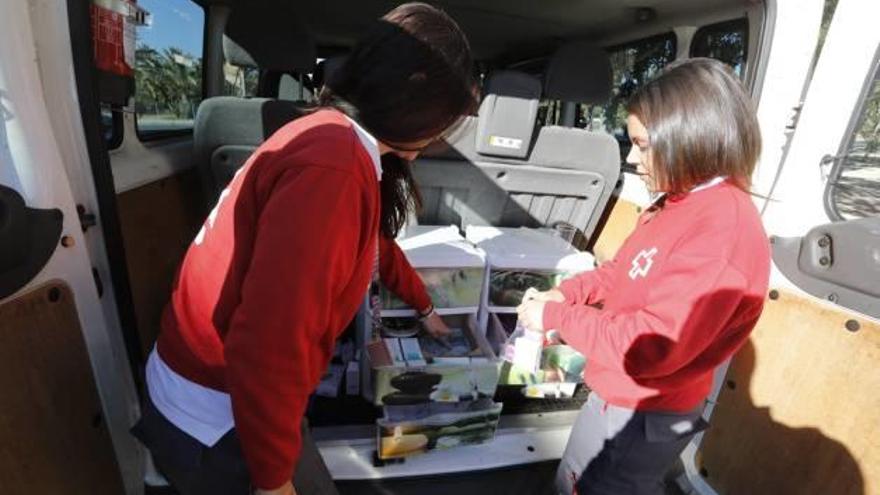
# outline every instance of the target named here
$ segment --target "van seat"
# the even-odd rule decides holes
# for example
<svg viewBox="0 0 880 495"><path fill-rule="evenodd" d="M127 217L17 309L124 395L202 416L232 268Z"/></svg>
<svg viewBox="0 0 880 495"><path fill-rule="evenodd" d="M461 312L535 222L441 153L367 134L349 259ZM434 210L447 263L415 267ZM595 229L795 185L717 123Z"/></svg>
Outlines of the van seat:
<svg viewBox="0 0 880 495"><path fill-rule="evenodd" d="M443 145L430 150L417 160L414 172L423 194L423 210L418 222L425 224L489 225L502 226L551 226L558 222L567 222L581 230L587 239L591 236L620 176L619 144L607 133L555 126L536 128L537 107L543 92L545 98L579 98L578 103L607 97L610 92L610 71L567 70L586 61L573 49L558 50L551 62L547 81L563 81L546 85L534 76L514 71L502 71L492 74L487 81L486 94L477 117L468 117ZM608 78L606 82L569 80L573 76L579 78ZM601 87L607 87L609 91L599 95Z"/></svg>
<svg viewBox="0 0 880 495"><path fill-rule="evenodd" d="M193 135L194 149L193 155L201 177L206 200L209 205L214 203L222 190L257 147L282 126L305 113L303 103L277 99L219 96L205 99L200 105L195 118ZM271 41L260 38L243 38L251 41L250 46L260 57L262 67L278 71L309 70L315 59L314 50L310 39L296 38L299 51L287 51L282 56L265 45ZM258 64L248 51L228 36L224 35L223 44L224 58L233 66L256 68Z"/></svg>
<svg viewBox="0 0 880 495"><path fill-rule="evenodd" d="M303 108L292 101L259 98L216 97L206 99L199 106L194 125L194 158L199 167L209 202L212 203L237 171L258 146L282 126L304 114Z"/></svg>

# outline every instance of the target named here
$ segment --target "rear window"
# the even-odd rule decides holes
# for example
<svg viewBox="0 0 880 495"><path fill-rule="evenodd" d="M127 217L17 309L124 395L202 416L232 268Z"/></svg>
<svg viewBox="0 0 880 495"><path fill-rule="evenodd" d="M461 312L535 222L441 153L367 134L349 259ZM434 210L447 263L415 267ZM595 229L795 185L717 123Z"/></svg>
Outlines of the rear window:
<svg viewBox="0 0 880 495"><path fill-rule="evenodd" d="M253 67L240 67L224 62L224 74L223 95L239 97L252 97L256 95L258 87L260 74L260 69Z"/></svg>
<svg viewBox="0 0 880 495"><path fill-rule="evenodd" d="M651 79L664 67L675 59L677 43L675 34L670 32L608 48L612 69L612 94L610 99L605 105L592 105L578 104L576 108L575 127L597 130L603 129L613 134L626 149L621 153L628 152L628 138L626 134L626 116L625 105L630 96L643 84ZM539 123L543 125L554 125L559 123L562 112L562 102L555 100L543 100L539 109Z"/></svg>
<svg viewBox="0 0 880 495"><path fill-rule="evenodd" d="M706 57L715 59L730 65L738 76L742 77L744 72L747 60L748 34L748 22L747 18L741 18L705 26L699 29L695 34L691 43L690 52L691 57Z"/></svg>
<svg viewBox="0 0 880 495"><path fill-rule="evenodd" d="M577 105L575 126L595 130L604 130L612 134L620 143L621 159L623 163L631 145L626 130L626 104L631 95L642 85L653 78L668 64L675 60L677 45L675 33L671 32L615 46L608 49L612 68L612 92L610 100L604 105ZM560 107L559 102L549 102L547 106L548 116L558 116Z"/></svg>

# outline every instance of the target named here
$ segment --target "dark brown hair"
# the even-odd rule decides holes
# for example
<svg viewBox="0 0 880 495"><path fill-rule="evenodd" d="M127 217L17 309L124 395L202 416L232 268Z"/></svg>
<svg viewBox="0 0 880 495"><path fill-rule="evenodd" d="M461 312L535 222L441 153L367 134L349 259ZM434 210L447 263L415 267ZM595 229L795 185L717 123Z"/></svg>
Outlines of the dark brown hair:
<svg viewBox="0 0 880 495"><path fill-rule="evenodd" d="M726 176L730 182L746 192L750 190L752 173L761 150L761 135L753 104L739 80L728 66L718 61L706 58L694 58L670 64L654 79L643 86L632 96L627 105L627 111L637 117L648 130L653 168L661 190L673 194L683 194L699 184L718 176Z"/></svg>
<svg viewBox="0 0 880 495"><path fill-rule="evenodd" d="M472 57L467 39L455 21L442 11L424 3L407 3L397 7L380 19L354 48L340 68L329 77L319 99L320 105L335 107L356 120L378 139L391 146L412 143L434 138L454 126L475 107ZM386 236L395 237L405 222L408 212L419 209L422 201L409 164L389 152L383 158L381 230Z"/></svg>

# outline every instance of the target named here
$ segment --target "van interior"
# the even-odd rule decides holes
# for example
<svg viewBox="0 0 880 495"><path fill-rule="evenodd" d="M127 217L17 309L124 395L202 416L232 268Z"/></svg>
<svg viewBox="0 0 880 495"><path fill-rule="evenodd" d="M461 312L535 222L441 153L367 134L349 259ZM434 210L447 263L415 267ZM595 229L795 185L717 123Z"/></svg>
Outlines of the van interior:
<svg viewBox="0 0 880 495"><path fill-rule="evenodd" d="M624 123L627 97L671 62L690 57L711 57L729 64L758 101L769 49L775 0L550 0L538 2L487 0L435 0L460 25L470 40L481 98L479 108L441 141L429 147L412 165L425 204L409 223L440 226L555 227L571 225L578 230L573 243L601 263L612 258L650 199L633 168L624 161L630 146ZM178 264L226 184L265 139L313 106L322 85L370 24L401 2L371 0L302 2L291 0L137 0L142 16L137 27L133 84L88 74L92 51L89 39L73 39L78 82L88 78L96 93L80 103L101 109L91 124L102 139L107 184L100 213L118 228L118 245L108 242L115 294L127 357L141 394L144 360L153 347ZM483 492L552 493L555 469L570 426L589 392L582 386L571 399L527 399L500 391L495 400L505 403L495 444L506 434L530 439L515 453L488 444L469 457L437 457L388 463L369 457L380 410L360 396L312 397L308 413L309 424L342 494ZM754 409L746 397L734 394L748 385L720 372L713 397L723 393L733 408L719 412L718 425L690 453L702 479L720 493L750 493L749 476L756 462L774 464L773 453L760 451L768 430L726 428ZM816 455L816 476L789 476L777 471L787 493L807 493L818 475L836 479L846 487L841 493L861 493L861 474L846 462L846 452L830 446ZM122 493L120 474L105 430L89 449L112 453L106 463L81 470L82 493ZM68 1L71 33L89 33L89 2ZM667 493L693 493L684 464L668 474ZM755 349L749 346L733 368L746 378L755 364ZM175 493L147 470L148 493ZM78 471L77 445L67 445L69 462L71 472ZM504 135L518 144L486 142L485 135ZM357 318L343 339L355 341ZM92 382L86 395L97 401ZM99 414L92 425L100 431Z"/></svg>
<svg viewBox="0 0 880 495"><path fill-rule="evenodd" d="M568 224L578 228L577 246L594 253L599 261L608 260L633 226L640 207L619 197L625 181L635 178L624 159L629 147L622 106L633 91L674 59L689 56L710 56L730 64L748 85L755 79L766 10L762 2L738 0L623 2L610 0L537 2L471 1L450 0L435 3L455 18L470 39L481 96L480 108L443 141L422 154L412 165L425 203L412 222L424 225L546 227ZM151 13L149 23L139 35L133 103L123 109L105 106L105 134L115 147L110 153L141 357L152 348L177 264L222 189L262 141L314 104L316 93L361 34L396 3L380 1L295 2L282 0L142 2L138 5ZM371 441L380 411L365 399L343 396L333 399L314 397L308 415L318 441ZM545 461L491 473L439 475L430 484L438 494L459 487L468 491L490 486L520 493L550 493L556 463ZM501 428L570 423L588 393L583 387L572 400L524 400L512 394L505 396ZM381 479L368 482L339 480L341 489L355 493L424 492L426 488L410 479ZM189 72L192 81L183 112L157 90L167 66ZM173 37L163 33L184 21L202 43L174 45ZM525 144L519 148L484 145L486 134L509 136Z"/></svg>

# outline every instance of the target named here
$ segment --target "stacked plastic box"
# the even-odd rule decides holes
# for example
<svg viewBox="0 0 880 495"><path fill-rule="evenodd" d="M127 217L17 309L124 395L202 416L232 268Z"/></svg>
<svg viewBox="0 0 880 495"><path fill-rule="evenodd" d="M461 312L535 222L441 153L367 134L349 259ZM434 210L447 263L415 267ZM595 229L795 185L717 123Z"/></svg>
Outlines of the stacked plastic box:
<svg viewBox="0 0 880 495"><path fill-rule="evenodd" d="M550 229L502 228L483 226L467 226L465 238L487 253L488 272L485 282L479 318L482 326L487 329L487 336L497 349L505 343L516 323L516 308L521 302L524 292L531 287L544 291L556 286L563 280L579 273L593 269L595 265L593 255L579 251ZM569 397L573 394L585 362L585 358L566 345L553 345L544 348L540 370L536 373L527 372L505 362L500 365L500 384L521 387L527 397Z"/></svg>
<svg viewBox="0 0 880 495"><path fill-rule="evenodd" d="M465 240L456 227L409 226L398 240L399 245L424 282L437 311L453 331L451 338L442 344L421 331L415 310L408 307L389 291L382 289L382 341L372 341L372 335L364 334L364 395L375 404L383 407L384 417L377 422L377 454L380 459L391 459L428 451L485 442L494 438L502 405L493 401L499 374L498 358L477 322L486 276L486 254ZM370 332L369 323L365 321L362 332Z"/></svg>
<svg viewBox="0 0 880 495"><path fill-rule="evenodd" d="M477 314L480 305L486 264L485 254L464 239L456 226L439 227L416 225L407 227L397 241L412 266L416 269L423 281L435 307L440 314ZM383 316L404 316L415 315L414 311L384 287L382 293Z"/></svg>

